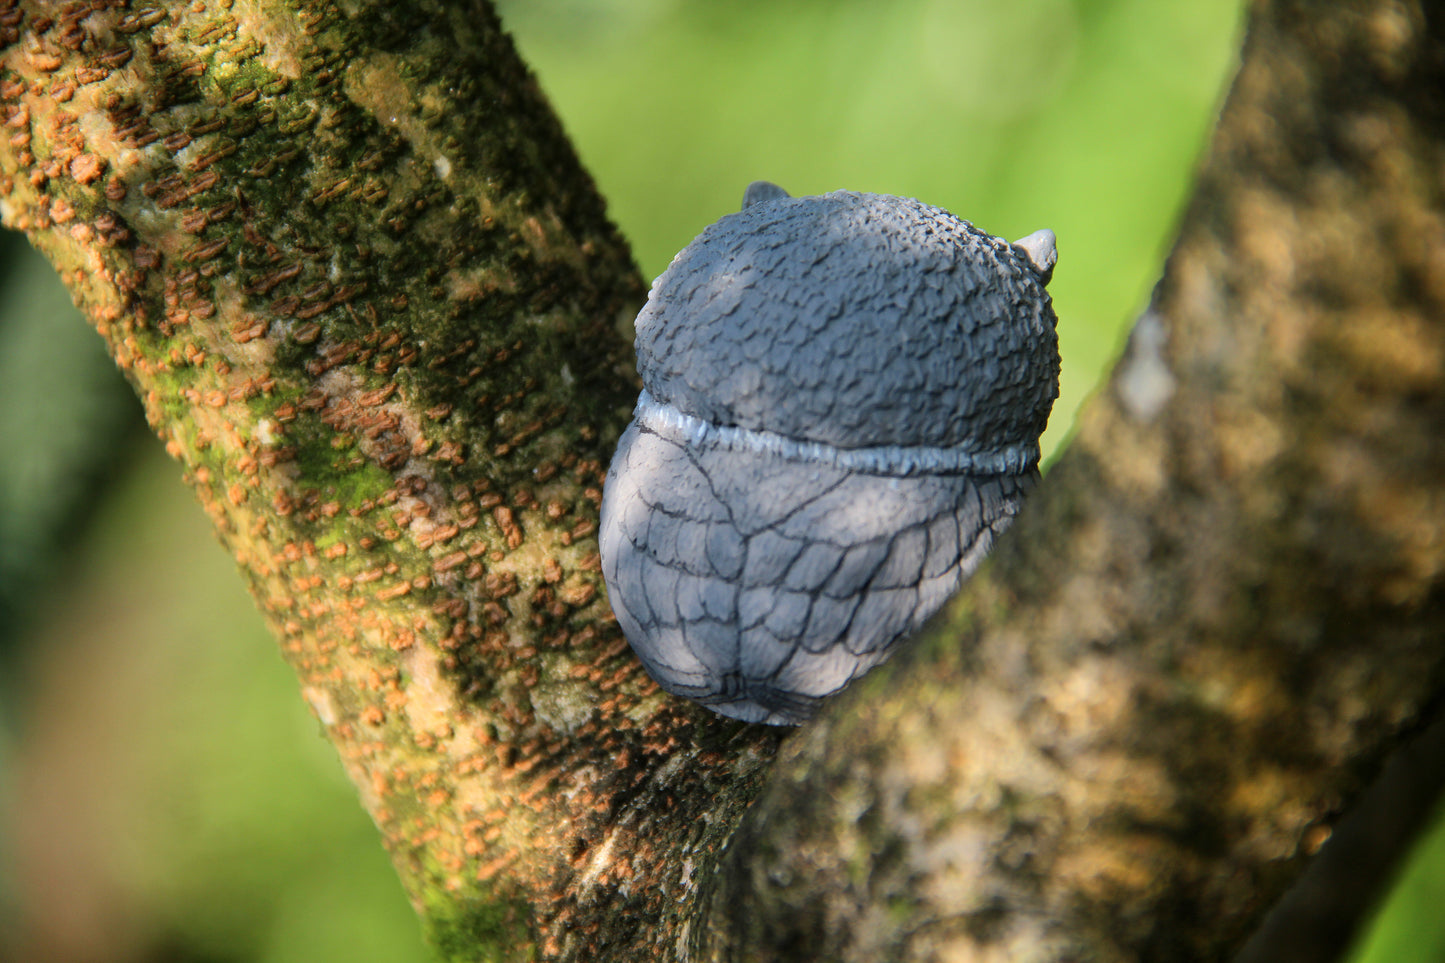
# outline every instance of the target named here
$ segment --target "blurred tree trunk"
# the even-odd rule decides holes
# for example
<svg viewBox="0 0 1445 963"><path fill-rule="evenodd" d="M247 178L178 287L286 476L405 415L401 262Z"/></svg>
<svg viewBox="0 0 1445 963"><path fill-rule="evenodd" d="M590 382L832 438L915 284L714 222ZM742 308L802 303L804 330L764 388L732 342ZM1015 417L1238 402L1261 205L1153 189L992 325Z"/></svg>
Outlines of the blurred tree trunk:
<svg viewBox="0 0 1445 963"><path fill-rule="evenodd" d="M1238 949L1395 743L1425 720L1442 695L1445 424L1445 184L1445 26L1426 4L1362 0L1257 3L1241 68L1167 271L1124 359L1009 539L928 635L796 736L725 722L659 693L626 650L602 595L594 534L604 465L636 392L625 331L644 289L590 182L485 2L276 0L0 2L1 213L50 257L126 372L236 559L386 840L415 906L444 957L460 959L1223 959Z"/></svg>

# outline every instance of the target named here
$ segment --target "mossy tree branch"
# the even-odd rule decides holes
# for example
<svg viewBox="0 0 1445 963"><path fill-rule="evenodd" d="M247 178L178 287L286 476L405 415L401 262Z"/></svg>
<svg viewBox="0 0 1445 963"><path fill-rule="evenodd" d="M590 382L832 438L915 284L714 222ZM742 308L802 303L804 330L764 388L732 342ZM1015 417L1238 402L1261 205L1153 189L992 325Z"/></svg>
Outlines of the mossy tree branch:
<svg viewBox="0 0 1445 963"><path fill-rule="evenodd" d="M1220 959L1238 945L1390 746L1442 691L1442 464L1445 226L1441 213L1443 28L1418 2L1259 3L1242 70L1166 277L1125 361L992 564L933 633L792 741L770 787L735 834L779 741L778 733L724 722L660 694L631 659L602 598L594 536L603 466L636 392L622 327L642 298L635 269L557 125L485 3L239 0L163 4L0 2L3 216L49 255L131 379L241 567L358 787L434 940L455 959L833 958Z"/></svg>
<svg viewBox="0 0 1445 963"><path fill-rule="evenodd" d="M604 603L593 536L605 464L636 393L629 348L620 331L640 304L644 288L589 179L486 3L219 1L149 5L101 2L1 4L4 216L49 256L127 374L242 570L378 826L434 941L459 958L577 957L600 943L653 958L679 927L690 876L670 854L717 849L776 737L715 724L705 713L663 697L632 659Z"/></svg>

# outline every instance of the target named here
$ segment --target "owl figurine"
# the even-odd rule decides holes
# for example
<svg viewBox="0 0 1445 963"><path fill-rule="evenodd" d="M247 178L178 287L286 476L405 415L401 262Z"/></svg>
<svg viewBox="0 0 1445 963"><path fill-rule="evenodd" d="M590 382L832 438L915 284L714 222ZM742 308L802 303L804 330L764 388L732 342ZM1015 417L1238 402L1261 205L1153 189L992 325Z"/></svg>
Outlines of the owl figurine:
<svg viewBox="0 0 1445 963"><path fill-rule="evenodd" d="M910 198L843 191L799 198L761 181L747 188L743 209L710 225L658 276L636 321L636 354L644 388L608 472L601 511L600 550L610 604L633 650L663 689L740 720L774 724L804 723L824 700L876 665L938 610L978 565L1038 479L1039 441L1058 391L1056 320L1047 288L1056 259L1054 234L1042 230L1011 245L942 210Z"/></svg>

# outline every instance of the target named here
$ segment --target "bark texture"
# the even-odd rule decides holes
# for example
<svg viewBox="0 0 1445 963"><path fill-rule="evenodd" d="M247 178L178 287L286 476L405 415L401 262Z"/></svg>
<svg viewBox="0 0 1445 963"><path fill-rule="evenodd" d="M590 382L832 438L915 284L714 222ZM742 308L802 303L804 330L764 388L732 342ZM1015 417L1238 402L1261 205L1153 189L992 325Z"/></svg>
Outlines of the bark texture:
<svg viewBox="0 0 1445 963"><path fill-rule="evenodd" d="M703 711L663 696L631 657L602 595L595 536L602 473L638 390L624 330L644 296L635 268L557 122L485 3L210 0L206 3L18 2L0 2L3 217L49 256L131 380L239 565L383 835L431 938L449 959L589 958L602 945L624 958L666 958L681 924L692 872L725 837L778 737L718 723Z"/></svg>
<svg viewBox="0 0 1445 963"><path fill-rule="evenodd" d="M1394 744L1438 706L1445 676L1445 498L1437 484L1445 465L1445 24L1428 4L1388 0L1259 3L1237 80L1166 275L1119 368L992 562L925 637L791 739L751 810L781 735L723 720L660 694L627 651L600 591L595 536L602 470L636 392L624 331L643 289L585 174L486 4L429 0L224 0L158 4L0 0L0 214L49 255L131 379L237 560L378 825L434 942L454 959L1219 960L1236 950Z"/></svg>

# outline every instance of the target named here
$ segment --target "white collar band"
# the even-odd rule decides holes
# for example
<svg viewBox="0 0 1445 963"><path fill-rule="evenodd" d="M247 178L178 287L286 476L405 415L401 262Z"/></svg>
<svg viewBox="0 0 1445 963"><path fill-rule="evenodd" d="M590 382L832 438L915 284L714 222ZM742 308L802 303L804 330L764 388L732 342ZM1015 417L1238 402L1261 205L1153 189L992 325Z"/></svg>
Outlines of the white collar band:
<svg viewBox="0 0 1445 963"><path fill-rule="evenodd" d="M988 451L976 451L966 444L950 447L884 445L853 448L841 448L818 442L796 440L770 431L714 424L681 411L671 405L655 400L644 388L639 397L633 416L640 426L676 443L779 456L787 460L821 465L852 472L891 477L957 474L984 475L1021 473L1036 467L1040 456L1037 444L1015 445Z"/></svg>

